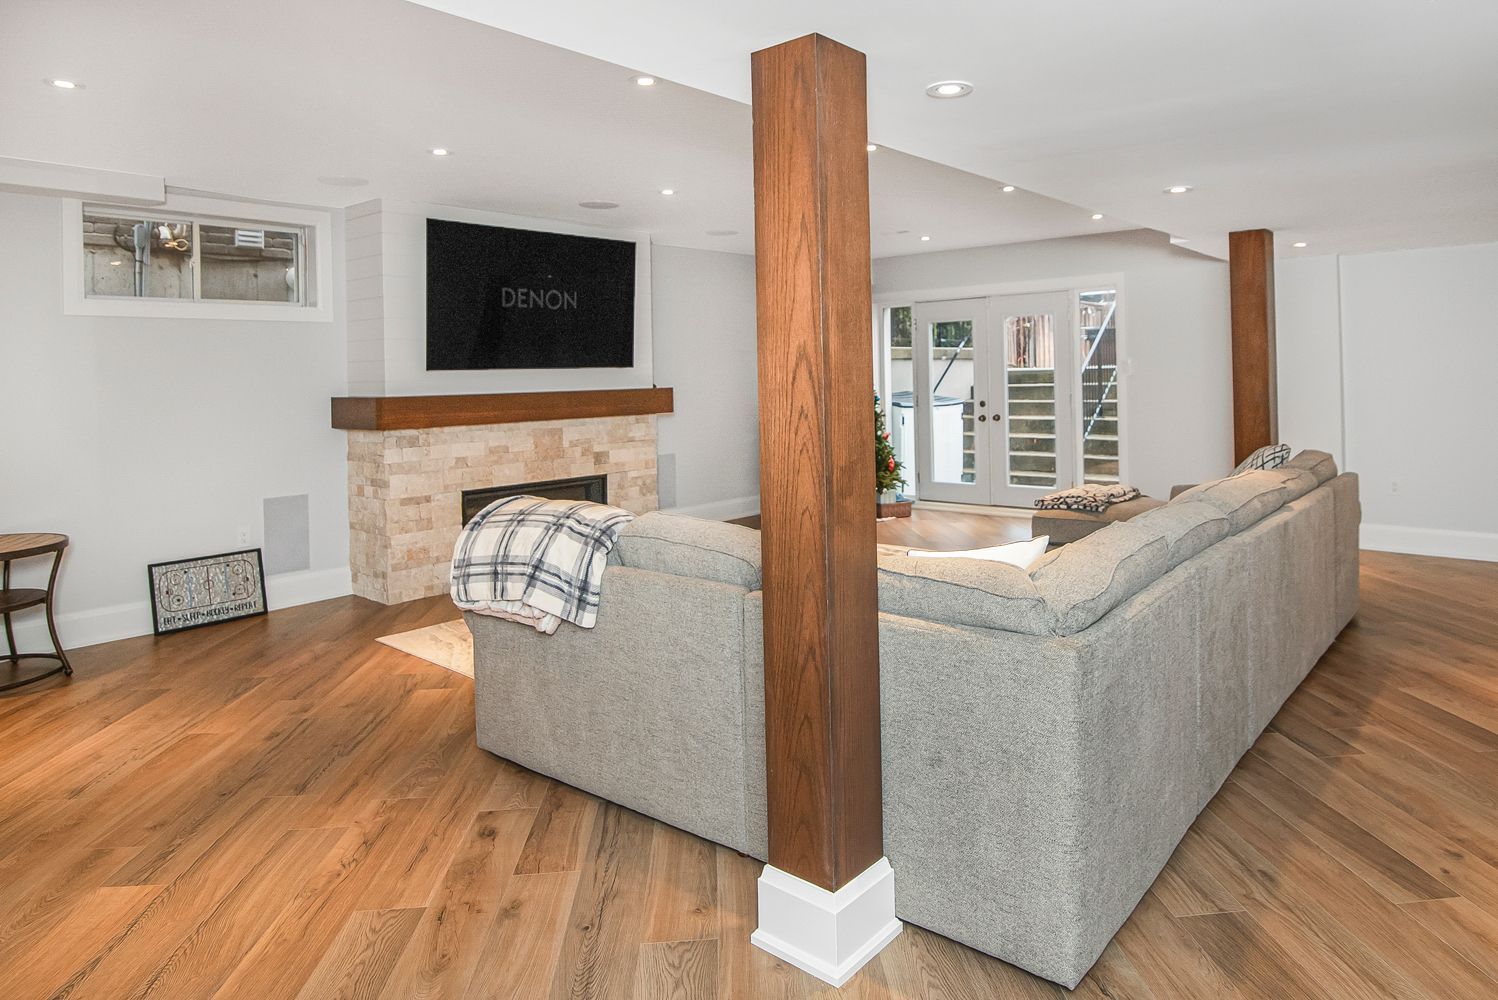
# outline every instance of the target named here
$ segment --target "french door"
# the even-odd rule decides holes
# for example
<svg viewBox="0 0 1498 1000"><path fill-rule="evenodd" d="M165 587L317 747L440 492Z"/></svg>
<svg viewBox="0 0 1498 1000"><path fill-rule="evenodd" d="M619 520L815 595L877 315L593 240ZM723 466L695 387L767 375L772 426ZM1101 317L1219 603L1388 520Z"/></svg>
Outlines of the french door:
<svg viewBox="0 0 1498 1000"><path fill-rule="evenodd" d="M919 496L923 499L989 504L989 455L980 442L978 428L989 426L989 362L988 299L917 303L913 309L912 339L915 392Z"/></svg>
<svg viewBox="0 0 1498 1000"><path fill-rule="evenodd" d="M912 346L917 446L918 495L924 499L1024 507L1045 493L1075 485L1077 461L1072 349L1075 339L1073 308L1067 292L1056 292L919 303L913 307Z"/></svg>

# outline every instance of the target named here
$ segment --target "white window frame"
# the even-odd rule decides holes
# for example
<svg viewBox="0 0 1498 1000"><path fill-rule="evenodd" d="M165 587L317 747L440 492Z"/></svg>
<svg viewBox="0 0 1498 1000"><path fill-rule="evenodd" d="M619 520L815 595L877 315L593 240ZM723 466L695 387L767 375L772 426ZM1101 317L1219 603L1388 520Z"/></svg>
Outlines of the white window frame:
<svg viewBox="0 0 1498 1000"><path fill-rule="evenodd" d="M321 210L231 201L199 196L170 194L160 206L118 205L103 201L66 200L63 212L63 311L65 315L135 317L166 319L330 322L334 320L331 213ZM305 234L300 280L304 283L304 301L295 303L199 300L86 295L85 254L82 225L85 207L152 222L159 215L169 217L163 221L186 221L254 228L296 227Z"/></svg>

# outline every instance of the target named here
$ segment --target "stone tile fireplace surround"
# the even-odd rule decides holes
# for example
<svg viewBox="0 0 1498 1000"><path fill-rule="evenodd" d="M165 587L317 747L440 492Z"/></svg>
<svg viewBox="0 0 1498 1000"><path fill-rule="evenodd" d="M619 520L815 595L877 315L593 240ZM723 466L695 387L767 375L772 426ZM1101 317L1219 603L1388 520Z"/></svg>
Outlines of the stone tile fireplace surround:
<svg viewBox="0 0 1498 1000"><path fill-rule="evenodd" d="M465 490L594 475L606 475L609 503L639 513L657 508L656 417L653 413L452 426L364 429L339 422L335 400L335 425L347 429L351 568L355 595L390 604L448 592L452 549L461 526L461 494Z"/></svg>

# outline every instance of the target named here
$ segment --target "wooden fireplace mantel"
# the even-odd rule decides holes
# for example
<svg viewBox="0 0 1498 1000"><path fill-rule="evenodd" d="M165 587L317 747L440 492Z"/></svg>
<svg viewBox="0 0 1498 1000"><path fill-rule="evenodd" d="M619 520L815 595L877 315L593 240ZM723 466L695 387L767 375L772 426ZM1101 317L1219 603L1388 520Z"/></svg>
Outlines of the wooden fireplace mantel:
<svg viewBox="0 0 1498 1000"><path fill-rule="evenodd" d="M518 393L367 397L334 397L331 401L332 427L345 430L397 430L671 413L673 409L673 390L669 387Z"/></svg>

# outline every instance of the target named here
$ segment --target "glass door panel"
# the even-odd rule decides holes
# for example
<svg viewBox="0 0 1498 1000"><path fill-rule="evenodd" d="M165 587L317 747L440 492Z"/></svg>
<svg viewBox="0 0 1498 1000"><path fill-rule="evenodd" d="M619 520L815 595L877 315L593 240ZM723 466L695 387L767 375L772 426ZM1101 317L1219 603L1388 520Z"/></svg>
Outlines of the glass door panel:
<svg viewBox="0 0 1498 1000"><path fill-rule="evenodd" d="M990 431L990 445L1000 470L992 484L992 503L1028 508L1038 496L1075 485L1075 420L1070 352L1062 351L1063 365L1057 366L1057 345L1071 345L1072 309L1067 293L1043 293L993 297L990 311L1001 332L1003 351L994 361L993 381L1003 389L1003 402Z"/></svg>
<svg viewBox="0 0 1498 1000"><path fill-rule="evenodd" d="M1120 386L1117 341L1117 289L1082 292L1079 297L1081 362L1078 417L1082 457L1083 482L1104 484L1120 482Z"/></svg>
<svg viewBox="0 0 1498 1000"><path fill-rule="evenodd" d="M915 385L912 326L912 307L898 306L884 309L885 333L888 345L888 363L886 421L896 459L901 465L907 481L899 491L906 496L918 496L916 480L918 467L916 435Z"/></svg>
<svg viewBox="0 0 1498 1000"><path fill-rule="evenodd" d="M922 498L985 504L989 502L986 444L988 419L987 303L983 299L918 304L914 307L913 352L916 363L916 425L920 429L919 494Z"/></svg>

